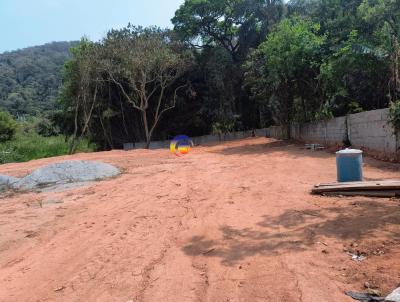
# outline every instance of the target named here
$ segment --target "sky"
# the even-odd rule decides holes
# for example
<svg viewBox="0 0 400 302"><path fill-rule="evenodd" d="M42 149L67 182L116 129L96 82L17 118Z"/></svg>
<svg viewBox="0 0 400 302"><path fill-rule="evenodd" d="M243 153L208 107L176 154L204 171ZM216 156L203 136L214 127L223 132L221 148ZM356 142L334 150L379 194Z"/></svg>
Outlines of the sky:
<svg viewBox="0 0 400 302"><path fill-rule="evenodd" d="M95 41L101 39L109 29L123 27L130 23L143 26L156 25L162 27L172 27L170 19L174 16L174 12L185 0L0 0L0 53L55 41L64 41L79 40L82 36L86 36Z"/></svg>

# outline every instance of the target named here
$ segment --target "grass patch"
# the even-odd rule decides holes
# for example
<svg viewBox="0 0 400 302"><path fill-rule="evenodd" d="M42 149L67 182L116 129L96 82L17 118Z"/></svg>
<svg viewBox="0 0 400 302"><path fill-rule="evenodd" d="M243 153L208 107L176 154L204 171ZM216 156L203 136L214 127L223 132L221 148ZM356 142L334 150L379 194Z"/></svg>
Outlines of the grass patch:
<svg viewBox="0 0 400 302"><path fill-rule="evenodd" d="M0 163L21 162L25 162L30 160L64 155L68 154L69 145L64 136L60 135L59 136L43 137L36 133L20 133L12 140L4 143L0 143ZM77 152L93 152L96 146L88 144L88 140L82 140L77 148Z"/></svg>

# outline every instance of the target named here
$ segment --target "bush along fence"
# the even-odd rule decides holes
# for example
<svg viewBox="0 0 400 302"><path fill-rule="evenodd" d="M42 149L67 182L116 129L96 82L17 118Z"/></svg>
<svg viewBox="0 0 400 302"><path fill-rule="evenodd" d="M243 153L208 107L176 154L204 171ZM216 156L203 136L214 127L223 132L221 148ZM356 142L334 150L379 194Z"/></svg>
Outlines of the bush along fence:
<svg viewBox="0 0 400 302"><path fill-rule="evenodd" d="M350 146L364 150L367 154L387 160L400 161L400 134L392 125L389 120L389 109L372 110L364 112L312 123L298 124L291 124L290 127L284 126L278 126L270 127L268 132L271 137L282 139L291 139L307 143L318 143L327 146Z"/></svg>

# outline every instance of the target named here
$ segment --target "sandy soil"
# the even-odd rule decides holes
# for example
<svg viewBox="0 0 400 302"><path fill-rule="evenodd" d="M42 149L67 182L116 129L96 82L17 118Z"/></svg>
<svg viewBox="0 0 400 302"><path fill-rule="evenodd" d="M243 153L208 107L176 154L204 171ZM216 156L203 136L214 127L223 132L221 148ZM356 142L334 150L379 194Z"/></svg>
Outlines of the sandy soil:
<svg viewBox="0 0 400 302"><path fill-rule="evenodd" d="M353 301L343 294L348 290L362 291L366 281L385 295L400 284L400 201L390 199L323 197L310 195L309 191L315 183L335 181L335 159L333 154L304 150L293 144L259 138L255 138L212 146L198 147L185 157L174 157L167 150L126 152L116 151L40 160L22 164L8 164L0 167L0 173L21 176L42 165L64 159L101 160L123 168L124 174L118 178L94 183L93 185L58 193L4 193L0 200L0 301L231 301L308 302ZM367 158L365 172L368 179L399 178L400 166ZM358 251L366 254L366 261L356 263L345 251Z"/></svg>

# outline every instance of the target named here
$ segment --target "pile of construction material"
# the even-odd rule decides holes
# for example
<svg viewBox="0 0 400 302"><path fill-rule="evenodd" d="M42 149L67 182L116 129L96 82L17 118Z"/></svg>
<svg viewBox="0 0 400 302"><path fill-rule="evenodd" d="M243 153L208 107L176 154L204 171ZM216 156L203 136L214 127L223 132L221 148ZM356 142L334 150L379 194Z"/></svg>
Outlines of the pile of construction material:
<svg viewBox="0 0 400 302"><path fill-rule="evenodd" d="M41 191L61 191L65 189L74 188L99 180L117 176L122 172L119 169L109 164L93 161L70 160L51 164L40 168L22 178L17 178L0 174L0 191L10 189L18 191L38 190Z"/></svg>
<svg viewBox="0 0 400 302"><path fill-rule="evenodd" d="M339 196L337 195L346 196L361 196L384 197L400 197L400 180L385 180L383 181L371 181L351 182L331 183L319 184L314 187L312 191L313 194L330 195Z"/></svg>

